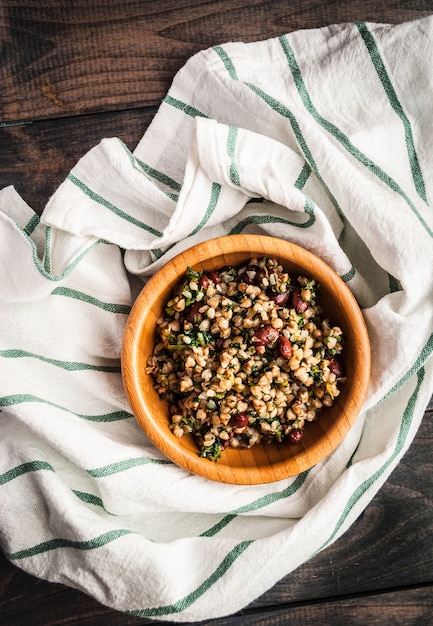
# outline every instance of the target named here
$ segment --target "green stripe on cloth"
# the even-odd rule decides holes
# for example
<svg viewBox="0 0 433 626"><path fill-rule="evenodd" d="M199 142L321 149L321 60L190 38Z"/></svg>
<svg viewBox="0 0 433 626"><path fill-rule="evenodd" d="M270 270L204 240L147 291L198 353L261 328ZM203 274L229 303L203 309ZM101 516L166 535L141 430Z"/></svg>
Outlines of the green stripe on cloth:
<svg viewBox="0 0 433 626"><path fill-rule="evenodd" d="M95 422L106 423L132 418L134 416L126 411L121 410L99 415L90 415L80 414L58 404L32 394L13 394L6 396L0 397L0 406L7 407L25 403L40 403L57 408L87 421Z"/></svg>
<svg viewBox="0 0 433 626"><path fill-rule="evenodd" d="M54 282L61 281L69 275L81 261L93 248L99 244L112 245L111 242L101 239L94 241L86 248L70 263L66 267L62 273L58 275L53 275L48 271L46 270L38 256L37 248L34 242L26 231L26 229L22 229L17 223L16 225L18 229L31 248L33 262L39 273L45 278ZM49 238L46 233L46 241ZM51 227L47 227L51 231Z"/></svg>
<svg viewBox="0 0 433 626"><path fill-rule="evenodd" d="M31 235L39 224L40 223L40 219L38 215L36 213L28 222L24 228L24 232L29 236Z"/></svg>
<svg viewBox="0 0 433 626"><path fill-rule="evenodd" d="M340 278L346 283L353 279L356 273L356 271L355 267L352 266L349 271L342 275L340 275Z"/></svg>
<svg viewBox="0 0 433 626"><path fill-rule="evenodd" d="M112 313L123 314L128 315L131 310L131 305L111 303L102 301L88 294L78 291L74 289L62 286L63 287L57 287L51 291L51 295L57 295L67 297L93 305L100 308L105 311Z"/></svg>
<svg viewBox="0 0 433 626"><path fill-rule="evenodd" d="M90 493L84 492L77 490L72 490L75 496L84 503L93 505L103 509L104 512L111 516L114 516L114 514L110 513L104 506L102 499L95 495Z"/></svg>
<svg viewBox="0 0 433 626"><path fill-rule="evenodd" d="M163 98L163 102L175 108L189 116L193 117L197 117L208 118L208 116L191 106L169 95L167 95Z"/></svg>
<svg viewBox="0 0 433 626"><path fill-rule="evenodd" d="M52 235L52 231L50 226L46 226L45 233L45 246L44 267L44 271L51 275L51 247Z"/></svg>
<svg viewBox="0 0 433 626"><path fill-rule="evenodd" d="M128 614L140 617L159 617L176 613L180 613L190 606L196 601L216 583L220 580L233 564L253 542L252 540L239 542L226 556L220 564L208 578L192 592L187 595L175 603L166 606L154 607L146 609L127 611Z"/></svg>
<svg viewBox="0 0 433 626"><path fill-rule="evenodd" d="M387 398L394 393L404 385L426 362L430 358L433 353L433 332L429 337L421 352L415 362L406 373L394 386L386 395L383 399Z"/></svg>
<svg viewBox="0 0 433 626"><path fill-rule="evenodd" d="M238 80L236 69L231 59L227 53L222 46L214 46L213 49L223 62L226 69L230 77L234 80Z"/></svg>
<svg viewBox="0 0 433 626"><path fill-rule="evenodd" d="M22 464L7 471L1 474L0 475L0 485L5 484L21 476L31 472L45 470L55 472L54 468L48 463L44 461L31 461Z"/></svg>
<svg viewBox="0 0 433 626"><path fill-rule="evenodd" d="M121 529L112 530L86 541L76 541L63 538L54 538L38 544L29 548L20 550L13 553L6 554L7 558L13 561L20 560L48 552L56 549L67 548L84 551L97 549L102 547L127 535L134 534L131 530Z"/></svg>
<svg viewBox="0 0 433 626"><path fill-rule="evenodd" d="M235 158L236 145L238 134L238 128L233 126L229 126L228 132L227 143L227 153L230 159L230 165L229 169L230 179L235 186L240 186L240 178L239 169L236 163Z"/></svg>
<svg viewBox="0 0 433 626"><path fill-rule="evenodd" d="M53 275L48 271L45 268L41 263L38 254L36 246L32 239L29 237L22 231L25 237L26 237L32 248L32 255L34 264L36 268L43 277L54 282L55 281L61 281L70 274L81 261L97 244L113 245L103 240L98 240L92 243L84 250L69 264L66 267L62 273L58 275Z"/></svg>
<svg viewBox="0 0 433 626"><path fill-rule="evenodd" d="M73 361L64 361L46 357L42 355L19 349L7 349L5 350L0 350L0 357L9 359L22 358L33 358L41 361L61 368L68 371L90 370L111 373L120 373L120 365L115 366L93 365L91 364Z"/></svg>
<svg viewBox="0 0 433 626"><path fill-rule="evenodd" d="M133 169L134 169L138 172L148 180L150 180L148 173L143 169L136 158L133 154L125 144L124 142L117 138L119 144L122 148L127 156L130 163Z"/></svg>
<svg viewBox="0 0 433 626"><path fill-rule="evenodd" d="M45 461L36 460L34 461L26 462L5 472L0 475L0 486L5 484L26 474L38 471L49 471L55 473L54 467ZM71 490L83 503L90 504L103 508L106 513L110 515L113 515L106 510L101 499L93 494L76 490Z"/></svg>
<svg viewBox="0 0 433 626"><path fill-rule="evenodd" d="M162 257L164 253L165 252L161 249L154 249L150 251L155 257L155 259L158 259Z"/></svg>
<svg viewBox="0 0 433 626"><path fill-rule="evenodd" d="M134 157L139 165L140 165L147 174L159 182L169 187L175 191L179 192L181 189L181 184L176 181L162 172L158 171L136 157Z"/></svg>
<svg viewBox="0 0 433 626"><path fill-rule="evenodd" d="M417 385L406 406L403 415L395 447L393 452L383 465L360 485L352 494L345 506L342 513L329 537L317 551L311 556L314 556L330 544L346 520L352 509L369 488L377 481L392 464L403 449L407 438L414 415L416 403L420 388L424 379L425 371L422 367L417 374Z"/></svg>
<svg viewBox="0 0 433 626"><path fill-rule="evenodd" d="M202 219L198 225L194 228L188 236L192 236L201 230L207 223L214 212L217 206L218 201L221 191L221 184L213 182L211 188L211 195L208 206Z"/></svg>
<svg viewBox="0 0 433 626"><path fill-rule="evenodd" d="M80 180L74 175L71 172L67 177L67 179L83 192L88 197L95 202L103 206L122 219L158 237L162 237L162 233L151 226L132 216L127 213L89 188L84 182Z"/></svg>
<svg viewBox="0 0 433 626"><path fill-rule="evenodd" d="M368 157L350 141L350 139L335 125L322 117L318 112L311 99L303 79L293 51L286 36L282 36L278 38L285 55L297 89L303 103L306 109L316 121L336 139L345 149L348 153L365 167L392 190L396 193L404 200L430 237L433 237L433 232L408 196L398 183L376 163Z"/></svg>
<svg viewBox="0 0 433 626"><path fill-rule="evenodd" d="M172 465L171 461L167 459L156 459L149 457L137 457L114 463L98 468L86 470L89 475L95 478L102 478L129 470L146 464L165 465Z"/></svg>
<svg viewBox="0 0 433 626"><path fill-rule="evenodd" d="M403 125L408 156L413 179L416 190L421 199L428 204L424 180L415 147L411 125L399 99L386 69L385 64L380 54L376 43L372 34L369 30L364 21L356 24L358 30L370 56L371 60L388 98L391 106L401 121Z"/></svg>
<svg viewBox="0 0 433 626"><path fill-rule="evenodd" d="M169 180L173 184L177 185L177 183L168 177L165 176L161 173L147 166L142 162L138 159L135 156L119 138L119 142L126 154L133 168L150 181L153 179L158 180L162 183L163 178L166 185ZM173 200L177 200L178 196L175 194L169 193L165 191L162 191L165 195L169 197ZM150 175L152 171L153 176Z"/></svg>
<svg viewBox="0 0 433 626"><path fill-rule="evenodd" d="M311 469L298 475L294 481L287 487L279 492L271 493L261 497L254 501L235 510L228 514L212 527L200 535L208 537L216 535L219 531L240 515L247 512L256 511L272 504L277 501L288 498L298 491L305 482L311 470Z"/></svg>
<svg viewBox="0 0 433 626"><path fill-rule="evenodd" d="M299 223L275 216L271 216L267 214L263 215L252 215L245 218L232 228L229 234L239 234L249 225L254 224L258 225L263 224L273 224L279 223L294 226L300 228L307 228L313 225L315 221L314 206L311 200L307 198L304 210L309 216L306 222L302 223Z"/></svg>
<svg viewBox="0 0 433 626"><path fill-rule="evenodd" d="M295 181L294 185L297 189L302 190L304 187L310 176L312 171L310 166L306 163L305 163L296 181Z"/></svg>

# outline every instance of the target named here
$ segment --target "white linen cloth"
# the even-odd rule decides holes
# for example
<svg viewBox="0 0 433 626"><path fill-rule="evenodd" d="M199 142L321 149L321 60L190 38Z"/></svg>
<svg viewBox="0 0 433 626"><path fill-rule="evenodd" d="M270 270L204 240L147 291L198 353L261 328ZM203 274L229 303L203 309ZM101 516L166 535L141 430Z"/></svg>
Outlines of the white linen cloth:
<svg viewBox="0 0 433 626"><path fill-rule="evenodd" d="M0 500L0 543L9 560L33 575L83 590L108 606L143 617L180 622L227 615L240 610L304 562L342 536L368 504L410 446L433 390L433 167L433 71L433 22L431 17L400 25L346 24L293 33L257 43L227 43L196 54L181 68L150 127L133 153L116 138L108 138L84 155L50 200L40 220L11 186L0 192L0 359ZM364 310L372 345L372 373L367 401L353 429L332 455L301 476L262 486L238 486L215 483L190 474L168 461L148 440L132 416L122 388L119 359L124 326L138 285L180 250L211 237L237 232L262 233L294 241L322 257L344 278Z"/></svg>

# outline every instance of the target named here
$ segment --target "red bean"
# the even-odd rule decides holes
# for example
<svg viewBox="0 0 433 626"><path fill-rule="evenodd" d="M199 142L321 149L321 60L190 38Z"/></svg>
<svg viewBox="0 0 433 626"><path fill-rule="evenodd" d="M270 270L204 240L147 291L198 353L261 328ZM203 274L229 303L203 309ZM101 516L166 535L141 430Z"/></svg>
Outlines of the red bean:
<svg viewBox="0 0 433 626"><path fill-rule="evenodd" d="M220 440L221 446L222 444L223 449L227 449L225 448L229 447L230 443L234 436L234 433L232 432L229 433L229 438L225 440Z"/></svg>
<svg viewBox="0 0 433 626"><path fill-rule="evenodd" d="M297 443L301 441L303 437L303 431L300 429L294 429L289 432L288 437L290 443Z"/></svg>
<svg viewBox="0 0 433 626"><path fill-rule="evenodd" d="M300 290L297 287L293 292L293 303L295 310L299 313L304 312L308 309L309 303L303 300L301 294Z"/></svg>
<svg viewBox="0 0 433 626"><path fill-rule="evenodd" d="M206 274L202 274L202 275L199 280L199 286L205 288L206 290L209 285L209 279Z"/></svg>
<svg viewBox="0 0 433 626"><path fill-rule="evenodd" d="M335 374L336 377L339 378L343 376L343 368L342 364L340 360L337 356L333 356L335 357L332 357L328 366L331 373Z"/></svg>
<svg viewBox="0 0 433 626"><path fill-rule="evenodd" d="M249 421L248 415L245 413L238 413L231 417L231 422L234 428L243 428L248 425Z"/></svg>
<svg viewBox="0 0 433 626"><path fill-rule="evenodd" d="M265 277L266 273L264 269L256 265L248 265L245 270L241 275L241 279L244 283L252 285L260 285L263 278Z"/></svg>
<svg viewBox="0 0 433 626"><path fill-rule="evenodd" d="M287 292L279 293L273 293L270 297L275 303L276 305L281 306L285 306L287 303L290 297L290 291L285 291Z"/></svg>
<svg viewBox="0 0 433 626"><path fill-rule="evenodd" d="M201 306L200 302L194 302L188 307L186 311L185 316L188 322L192 324L197 325L202 321L204 317L202 312L199 310Z"/></svg>
<svg viewBox="0 0 433 626"><path fill-rule="evenodd" d="M276 341L279 335L279 331L270 325L266 325L259 328L254 331L252 340L255 345L261 346L265 346Z"/></svg>
<svg viewBox="0 0 433 626"><path fill-rule="evenodd" d="M211 271L207 274L209 278L209 279L213 281L215 285L216 284L219 284L221 281L221 279L219 275L216 271Z"/></svg>
<svg viewBox="0 0 433 626"><path fill-rule="evenodd" d="M222 351L225 340L224 338L220 337L218 337L215 341L215 347L217 352L218 352Z"/></svg>
<svg viewBox="0 0 433 626"><path fill-rule="evenodd" d="M283 335L280 335L278 339L278 349L279 355L287 360L291 358L293 353L292 346L292 345L289 339Z"/></svg>

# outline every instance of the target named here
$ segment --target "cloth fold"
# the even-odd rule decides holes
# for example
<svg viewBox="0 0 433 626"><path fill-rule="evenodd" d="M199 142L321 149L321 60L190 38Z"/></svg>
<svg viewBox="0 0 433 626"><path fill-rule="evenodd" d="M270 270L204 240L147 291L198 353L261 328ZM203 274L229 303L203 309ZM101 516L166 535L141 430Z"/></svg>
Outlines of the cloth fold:
<svg viewBox="0 0 433 626"><path fill-rule="evenodd" d="M151 125L133 152L116 137L106 138L81 158L38 217L11 186L0 191L0 410L1 437L0 478L0 545L9 559L31 574L78 588L114 609L157 620L196 621L235 613L346 532L387 479L413 440L433 390L433 237L431 144L433 17L399 25L345 24L297 32L249 44L227 43L198 53L178 72ZM320 256L341 275L362 305L372 345L373 362L368 398L354 427L334 453L306 473L268 485L246 486L222 485L190 474L168 461L138 427L126 400L121 381L120 352L125 321L140 286L172 256L201 240L239 232L262 233L296 242Z"/></svg>

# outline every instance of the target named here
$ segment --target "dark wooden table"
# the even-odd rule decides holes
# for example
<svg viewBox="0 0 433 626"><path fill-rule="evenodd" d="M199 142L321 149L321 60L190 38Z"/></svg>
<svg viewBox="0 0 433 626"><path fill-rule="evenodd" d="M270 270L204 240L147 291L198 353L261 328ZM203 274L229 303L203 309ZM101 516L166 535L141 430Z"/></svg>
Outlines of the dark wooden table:
<svg viewBox="0 0 433 626"><path fill-rule="evenodd" d="M172 0L161 2L142 0L0 0L0 189L10 183L38 213L78 159L105 136L118 136L133 150L152 119L176 72L194 52L230 40L251 41L276 36L293 30L355 20L395 23L433 14L433 0L218 0ZM412 446L379 493L341 539L294 572L236 616L204 622L217 625L282 624L386 624L401 625L433 623L433 400ZM38 580L16 568L0 555L0 623L4 626L52 626L56 625L119 626L154 623L110 610L84 594L61 585Z"/></svg>

